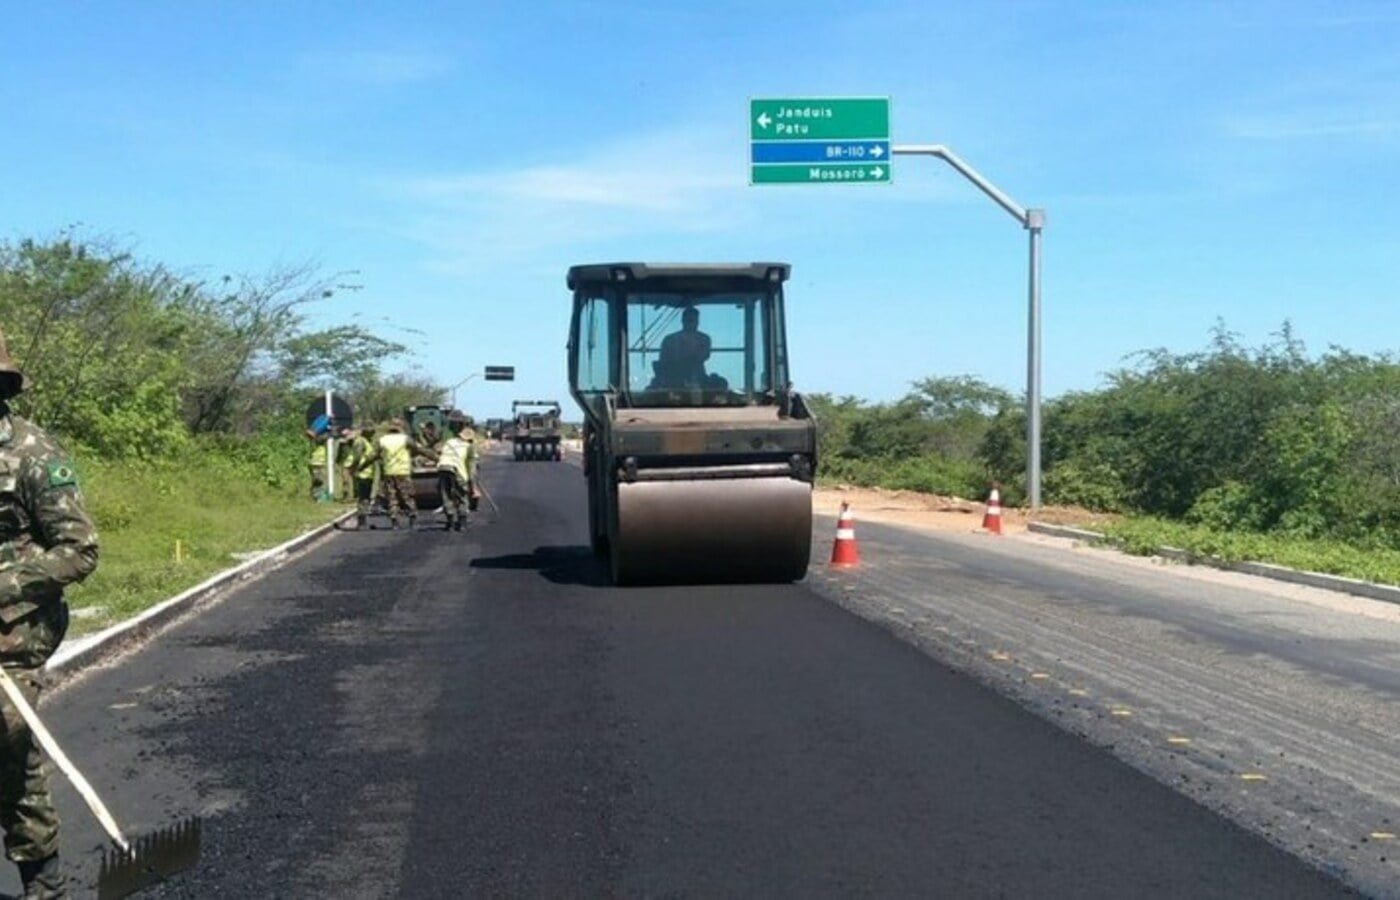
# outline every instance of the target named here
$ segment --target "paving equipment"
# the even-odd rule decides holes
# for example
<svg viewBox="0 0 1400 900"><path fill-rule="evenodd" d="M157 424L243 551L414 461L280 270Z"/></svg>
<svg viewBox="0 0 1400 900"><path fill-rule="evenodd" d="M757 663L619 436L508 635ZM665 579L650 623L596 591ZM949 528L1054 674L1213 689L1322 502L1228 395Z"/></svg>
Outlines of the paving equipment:
<svg viewBox="0 0 1400 900"><path fill-rule="evenodd" d="M558 401L519 400L512 403L512 412L514 416L514 456L516 460L561 460L562 456L560 443L562 435L560 420L562 410Z"/></svg>
<svg viewBox="0 0 1400 900"><path fill-rule="evenodd" d="M792 581L804 576L809 562L812 530L811 492L817 464L815 421L789 381L783 289L791 268L783 263L713 264L614 263L573 266L566 277L574 299L568 358L571 392L585 415L583 464L589 485L590 536L595 552L608 557L615 583L676 582Z"/></svg>
<svg viewBox="0 0 1400 900"><path fill-rule="evenodd" d="M454 410L451 406L419 405L405 408L404 419L408 426L410 436L417 445L422 447L431 440L442 441L448 436L447 419ZM412 465L412 479L414 503L417 510L428 511L439 509L443 503L439 487L436 454L430 456L414 455Z"/></svg>

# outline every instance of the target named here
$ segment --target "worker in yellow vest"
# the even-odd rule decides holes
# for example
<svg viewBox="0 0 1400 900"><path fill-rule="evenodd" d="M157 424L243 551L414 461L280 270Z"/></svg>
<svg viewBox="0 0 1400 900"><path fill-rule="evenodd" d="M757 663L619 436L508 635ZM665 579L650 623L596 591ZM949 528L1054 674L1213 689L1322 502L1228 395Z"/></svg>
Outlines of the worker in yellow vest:
<svg viewBox="0 0 1400 900"><path fill-rule="evenodd" d="M410 530L416 525L416 509L412 493L412 460L416 445L406 433L406 425L402 419L394 419L386 430L376 441L376 450L387 493L391 528L397 529L399 510L407 511Z"/></svg>
<svg viewBox="0 0 1400 900"><path fill-rule="evenodd" d="M325 484L326 467L328 459L327 435L308 429L304 433L311 442L311 449L308 463L310 478L310 499L314 501L321 499Z"/></svg>
<svg viewBox="0 0 1400 900"><path fill-rule="evenodd" d="M359 428L350 444L351 452L349 471L353 480L355 498L357 505L357 527L362 530L367 527L378 461L374 440L375 428L371 423Z"/></svg>
<svg viewBox="0 0 1400 900"><path fill-rule="evenodd" d="M439 491L445 516L445 530L462 530L470 497L473 495L476 464L475 436L468 426L468 418L457 410L447 418L447 427L451 437L441 443L437 460Z"/></svg>
<svg viewBox="0 0 1400 900"><path fill-rule="evenodd" d="M353 488L354 476L352 467L353 457L353 443L357 434L351 427L345 427L340 430L339 438L336 445L338 481L336 486L340 502L351 502L355 496Z"/></svg>

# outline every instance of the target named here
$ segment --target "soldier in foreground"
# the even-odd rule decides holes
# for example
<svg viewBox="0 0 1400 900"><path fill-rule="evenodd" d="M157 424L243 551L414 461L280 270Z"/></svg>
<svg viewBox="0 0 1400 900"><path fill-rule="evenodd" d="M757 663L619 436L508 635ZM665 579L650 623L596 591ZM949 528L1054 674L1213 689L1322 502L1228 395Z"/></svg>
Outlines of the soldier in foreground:
<svg viewBox="0 0 1400 900"><path fill-rule="evenodd" d="M441 444L437 460L438 481L445 519L445 530L462 530L468 505L475 492L474 485L477 460L474 435L468 426L468 418L455 410L446 421L451 436Z"/></svg>
<svg viewBox="0 0 1400 900"><path fill-rule="evenodd" d="M98 553L97 534L84 502L72 462L62 448L39 428L9 410L8 401L28 387L28 381L14 363L0 335L0 661L32 705L39 699L42 668L66 634L70 613L62 595L65 586L82 580L96 568ZM19 866L25 900L49 900L66 896L65 879L59 860L59 821L48 789L47 768L40 750L18 711L6 700L0 699L4 731L0 744L0 826L4 827L6 855Z"/></svg>
<svg viewBox="0 0 1400 900"><path fill-rule="evenodd" d="M416 507L413 496L411 477L412 473L412 460L415 449L414 443L405 432L406 424L400 419L394 419L383 434L376 440L376 450L381 468L381 475L388 494L388 506L391 528L397 529L399 510L407 511L410 530L416 525Z"/></svg>

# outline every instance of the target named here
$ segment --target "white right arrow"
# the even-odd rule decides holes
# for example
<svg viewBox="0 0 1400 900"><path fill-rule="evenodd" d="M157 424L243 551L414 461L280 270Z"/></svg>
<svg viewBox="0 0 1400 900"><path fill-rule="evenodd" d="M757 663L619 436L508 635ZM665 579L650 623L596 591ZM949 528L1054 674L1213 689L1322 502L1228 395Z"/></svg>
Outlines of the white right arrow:
<svg viewBox="0 0 1400 900"><path fill-rule="evenodd" d="M772 120L765 111L757 118L757 122L765 131Z"/></svg>
<svg viewBox="0 0 1400 900"><path fill-rule="evenodd" d="M876 167L871 170L872 176L877 180L882 178L884 174L884 170L880 167Z"/></svg>
<svg viewBox="0 0 1400 900"><path fill-rule="evenodd" d="M872 149L871 154L877 158L877 159L883 155L884 151L882 147L877 145Z"/></svg>

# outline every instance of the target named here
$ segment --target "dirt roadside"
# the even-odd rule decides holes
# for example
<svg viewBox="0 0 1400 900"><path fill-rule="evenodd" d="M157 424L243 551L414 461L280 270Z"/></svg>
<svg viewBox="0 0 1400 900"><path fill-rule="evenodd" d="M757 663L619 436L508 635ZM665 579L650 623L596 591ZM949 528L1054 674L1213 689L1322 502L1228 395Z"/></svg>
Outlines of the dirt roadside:
<svg viewBox="0 0 1400 900"><path fill-rule="evenodd" d="M817 488L814 494L814 511L820 514L836 515L842 502L848 503L857 520L894 524L937 532L969 532L981 530L985 507L984 503L961 498L905 491L838 485ZM1033 517L1035 521L1091 528L1112 520L1113 516L1071 507L1043 507ZM1005 533L1025 532L1031 517L1027 510L1002 507L1002 528Z"/></svg>

